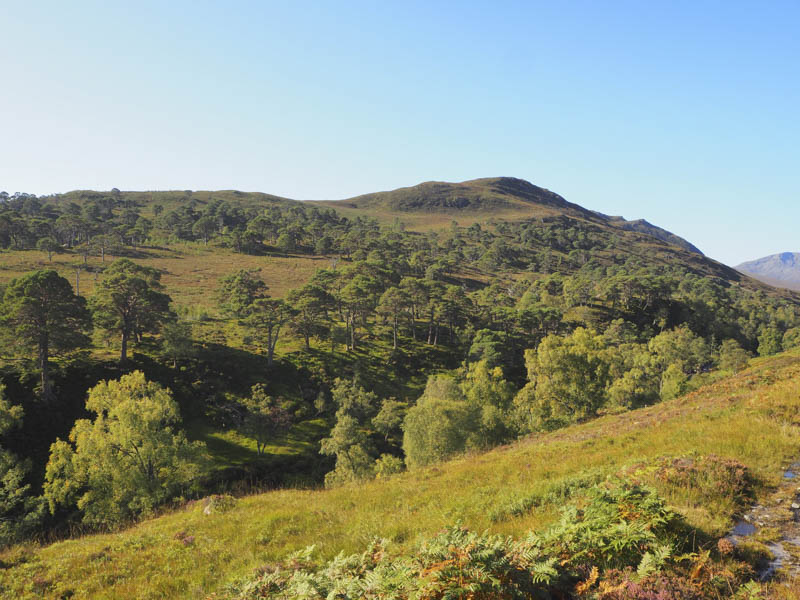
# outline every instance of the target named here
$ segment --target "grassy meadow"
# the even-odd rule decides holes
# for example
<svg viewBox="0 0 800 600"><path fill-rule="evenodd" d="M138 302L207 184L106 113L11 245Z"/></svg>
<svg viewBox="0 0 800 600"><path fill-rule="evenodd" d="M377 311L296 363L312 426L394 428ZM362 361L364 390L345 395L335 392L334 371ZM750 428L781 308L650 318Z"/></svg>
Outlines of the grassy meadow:
<svg viewBox="0 0 800 600"><path fill-rule="evenodd" d="M360 551L374 536L385 537L399 550L411 550L419 539L457 522L472 529L519 536L532 529L539 530L553 521L565 499L595 482L636 463L646 463L661 456L716 455L742 461L754 477L755 502L780 481L782 467L798 458L800 443L800 353L794 352L767 359L755 359L748 370L717 381L685 396L647 408L601 418L547 434L534 436L484 454L471 455L440 465L362 484L326 490L286 489L240 498L231 510L206 516L200 503L191 503L117 533L91 535L47 545L28 544L7 549L0 556L0 592L8 598L199 598L224 590L224 585L252 573L254 569L313 543L320 557ZM738 507L728 496L701 497L695 488L654 480L659 492L697 529L696 545L712 545L731 525Z"/></svg>
<svg viewBox="0 0 800 600"><path fill-rule="evenodd" d="M269 287L270 296L282 298L292 289L303 285L316 270L329 266L329 261L325 257L295 256L258 256L236 253L215 246L192 242L183 244L175 244L167 248L139 248L131 256L137 263L159 269L162 274L161 280L176 304L212 308L217 306L216 295L219 279L239 269L260 269L260 276ZM107 255L104 262L98 257L92 256L84 267L82 258L76 253L53 254L51 262L45 252L30 250L26 251L0 252L0 285L8 283L11 279L37 269L53 269L76 285L76 266L81 266L79 294L86 296L91 295L95 281L95 273L115 259L115 255Z"/></svg>

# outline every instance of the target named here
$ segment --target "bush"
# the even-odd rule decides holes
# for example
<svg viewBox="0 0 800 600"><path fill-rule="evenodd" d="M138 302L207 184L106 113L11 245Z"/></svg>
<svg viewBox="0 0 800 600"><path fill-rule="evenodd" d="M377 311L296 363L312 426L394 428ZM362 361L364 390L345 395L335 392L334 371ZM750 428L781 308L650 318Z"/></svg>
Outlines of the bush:
<svg viewBox="0 0 800 600"><path fill-rule="evenodd" d="M224 495L213 495L205 499L203 503L203 513L207 515L227 512L234 508L237 502L235 498L226 494Z"/></svg>
<svg viewBox="0 0 800 600"><path fill-rule="evenodd" d="M636 465L627 471L627 475L658 484L666 484L676 489L691 491L692 497L703 503L708 503L722 497L733 499L737 505L744 506L752 500L752 490L753 480L746 465L734 459L712 455L700 456L661 457L649 463Z"/></svg>
<svg viewBox="0 0 800 600"><path fill-rule="evenodd" d="M382 454L380 458L376 460L374 469L376 478L388 477L388 476L402 472L404 469L404 464L401 458L388 454Z"/></svg>
<svg viewBox="0 0 800 600"><path fill-rule="evenodd" d="M94 525L116 525L132 517L149 513L157 506L188 491L202 473L203 447L200 442L189 442L182 431L175 431L181 422L180 411L169 391L146 379L142 372L136 371L115 381L103 381L89 391L85 408L95 414L94 420L82 419L77 421L70 434L69 442L58 440L53 444L46 470L44 494L53 512L57 506L76 507L82 511L84 522Z"/></svg>
<svg viewBox="0 0 800 600"><path fill-rule="evenodd" d="M404 421L404 431L403 448L409 468L415 468L444 460L464 450L470 433L477 427L471 407L464 401L455 379L444 376L434 376L429 379L425 392L416 405L409 410Z"/></svg>

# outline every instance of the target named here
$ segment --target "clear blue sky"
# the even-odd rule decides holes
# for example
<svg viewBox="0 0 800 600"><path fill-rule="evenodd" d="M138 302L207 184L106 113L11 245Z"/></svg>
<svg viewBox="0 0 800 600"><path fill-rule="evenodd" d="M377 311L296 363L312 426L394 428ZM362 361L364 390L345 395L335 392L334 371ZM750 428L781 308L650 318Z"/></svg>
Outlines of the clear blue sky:
<svg viewBox="0 0 800 600"><path fill-rule="evenodd" d="M388 2L177 2L8 2L0 6L0 137L0 189L41 194L76 189L237 189L268 192L300 199L339 198L431 180L455 181L506 174L530 180L588 208L632 218L643 217L688 238L711 256L729 264L781 251L800 251L800 2L788 2Z"/></svg>

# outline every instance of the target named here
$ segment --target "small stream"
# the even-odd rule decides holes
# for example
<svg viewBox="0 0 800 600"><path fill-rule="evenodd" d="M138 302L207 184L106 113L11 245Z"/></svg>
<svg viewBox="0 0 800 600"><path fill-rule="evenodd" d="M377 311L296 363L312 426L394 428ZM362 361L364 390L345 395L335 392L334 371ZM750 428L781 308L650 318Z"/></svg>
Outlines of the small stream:
<svg viewBox="0 0 800 600"><path fill-rule="evenodd" d="M735 545L752 536L757 536L758 532L764 529L777 530L780 534L780 539L765 543L774 558L758 572L758 578L762 581L769 580L782 570L791 576L800 576L800 486L800 480L796 480L800 474L800 462L795 462L786 467L783 474L783 479L777 490L765 503L753 506L733 528L726 537ZM794 552L790 552L786 547L793 547Z"/></svg>

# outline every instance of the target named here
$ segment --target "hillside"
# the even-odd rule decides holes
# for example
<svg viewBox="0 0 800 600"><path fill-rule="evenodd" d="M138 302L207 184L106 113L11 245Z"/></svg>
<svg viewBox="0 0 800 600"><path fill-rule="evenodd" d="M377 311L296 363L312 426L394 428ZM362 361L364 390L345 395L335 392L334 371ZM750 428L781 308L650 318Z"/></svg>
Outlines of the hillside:
<svg viewBox="0 0 800 600"><path fill-rule="evenodd" d="M520 179L507 177L477 179L458 183L429 182L390 191L373 193L337 201L316 201L321 205L331 207L346 214L366 214L387 222L394 218L404 221L412 227L424 230L439 226L447 226L451 220L463 226L491 218L513 220L549 217L560 215L601 223L649 235L668 243L702 255L697 247L680 237L643 219L629 221L619 216L611 216L570 203L558 194Z"/></svg>
<svg viewBox="0 0 800 600"><path fill-rule="evenodd" d="M786 252L772 255L738 265L736 269L750 276L777 287L783 287L794 290L800 290L800 253Z"/></svg>
<svg viewBox="0 0 800 600"><path fill-rule="evenodd" d="M660 328L687 324L701 335L723 339L734 334L750 353L759 350L758 334L782 311L800 306L797 294L767 286L724 265L652 235L623 228L616 221L567 202L558 195L518 179L496 178L453 184L427 184L348 201L306 203L267 194L232 191L79 191L39 198L19 194L0 205L0 286L35 270L52 269L68 280L79 295L89 299L112 260L123 257L156 269L179 317L192 328L194 359L170 369L159 337L145 336L136 347L136 364L175 389L193 435L209 444L221 471L272 462L257 455L253 443L234 432L219 411L268 376L263 348L244 327L219 310L219 281L241 269L255 269L271 297L285 299L323 271L344 283L360 272L372 278L359 349L346 345L340 300L307 351L297 331L284 326L276 351L288 379L271 383L271 390L301 405L307 395L329 390L335 377L359 374L382 395L414 404L429 373L458 366L468 355L476 330L502 331L507 374L518 386L524 383L523 352L549 330L524 320L527 309L555 311L559 334L585 324L602 332L619 319L637 328L644 340ZM40 486L49 447L56 436L65 437L82 405L86 390L101 378L120 372L115 364L116 340L97 336L87 351L92 362L73 373L54 371L70 408L56 420L39 413L31 380L19 356L9 357L0 376L16 397L30 403L32 413L11 445L35 456L33 486ZM405 307L399 326L399 360L383 317L375 313L381 293L406 276L430 288L421 306ZM306 466L317 458L317 443L329 425L303 412L294 444L288 452ZM456 299L457 313L421 312L424 306L439 307L449 286L460 288L466 297ZM309 386L296 386L290 379L312 374ZM780 330L792 329L792 322L781 316ZM200 381L192 378L192 368L207 372ZM335 296L343 284L327 284ZM41 248L42 241L53 244L51 252ZM32 441L25 436L47 431ZM431 333L442 329L441 341Z"/></svg>
<svg viewBox="0 0 800 600"><path fill-rule="evenodd" d="M654 225L643 219L628 221L622 217L614 216L605 216L610 222L623 228L630 231L636 231L650 235L668 243L679 246L685 249L698 254L704 254L698 248L683 238L658 226Z"/></svg>
<svg viewBox="0 0 800 600"><path fill-rule="evenodd" d="M238 220L243 228L253 227L247 222L257 213L288 213L311 207L318 212L331 209L343 219L368 218L384 226L394 227L399 223L410 232L450 231L454 223L465 228L478 224L491 227L504 223L545 230L550 239L564 230L580 231L583 236L595 233L608 248L597 256L607 265L635 259L714 277L772 295L786 295L747 277L742 277L741 272L703 256L698 248L682 238L644 220L628 221L620 217L611 217L569 202L557 194L520 179L500 177L479 179L458 183L430 182L386 192L379 192L339 201L300 201L262 193L234 191L76 191L32 200L38 205L50 203L59 210L80 210L101 205L104 213L110 203L119 206L119 210L140 214L151 221L171 219L180 245L172 243L158 252L143 246L139 253L142 259L160 267L164 265L167 277L172 273L171 265L178 266L174 259L186 252L181 245L200 236L191 230L196 221L209 211L224 209L233 213L218 216L215 235L221 238L222 231ZM331 252L319 252L312 248L315 238L309 231L309 245L302 249L296 241L292 252L269 252L277 249L266 244L244 254L272 254L267 262L292 254L293 260L282 261L305 272L319 266L326 257L340 249L331 248ZM545 247L565 255L575 250L582 251L581 242L568 240L556 246L548 239L534 242L538 249ZM17 260L5 257L6 268L0 268L0 284L24 268ZM284 270L275 271L274 284L278 290L285 287ZM560 269L571 271L581 265L562 262ZM69 262L69 255L56 254L56 264ZM274 243L278 235L261 230L257 235L263 239L267 233ZM236 259L253 264L253 260L241 255ZM192 249L188 254L202 255L204 250ZM28 266L32 265L29 256L20 258ZM212 265L223 258L209 256ZM0 243L3 236L3 225L0 221ZM296 280L296 274L289 274L289 280ZM521 262L514 270L526 267Z"/></svg>
<svg viewBox="0 0 800 600"><path fill-rule="evenodd" d="M711 479L686 479L679 470L665 478L649 467L641 472L686 520L697 550L714 547L717 539L731 528L734 516L752 502L762 501L780 481L784 466L796 460L800 429L795 417L799 404L800 355L796 352L755 362L750 369L711 384L684 397L527 439L495 450L368 483L323 491L289 489L241 498L230 508L204 515L203 503L191 502L174 511L118 533L94 535L47 545L26 544L1 553L0 590L9 598L197 598L223 590L226 584L270 571L269 565L313 543L318 556L329 558L340 552L359 552L375 535L389 539L393 552L414 549L421 539L457 522L474 530L523 537L528 530L541 530L555 520L562 504L579 498L591 484L637 465L655 466L675 457L688 464L709 455L743 465L753 477L748 499L727 495L734 490Z"/></svg>
<svg viewBox="0 0 800 600"><path fill-rule="evenodd" d="M152 214L153 207L168 210L188 205L200 207L217 202L228 202L244 210L267 210L273 207L286 209L307 205L331 208L344 216L361 216L373 218L384 225L400 221L410 230L426 231L449 227L453 222L463 227L494 220L511 221L564 217L614 230L619 229L643 234L696 254L703 254L694 244L644 219L627 220L619 216L610 216L569 202L556 193L511 176L478 179L458 183L442 182L427 182L390 191L372 193L342 200L314 200L300 201L264 193L231 190L211 191L187 191L106 192L79 190L51 197L58 205L76 203L80 205L112 197L124 204L140 207L144 214ZM726 278L737 279L733 273L727 273ZM738 269L749 274L746 269Z"/></svg>

